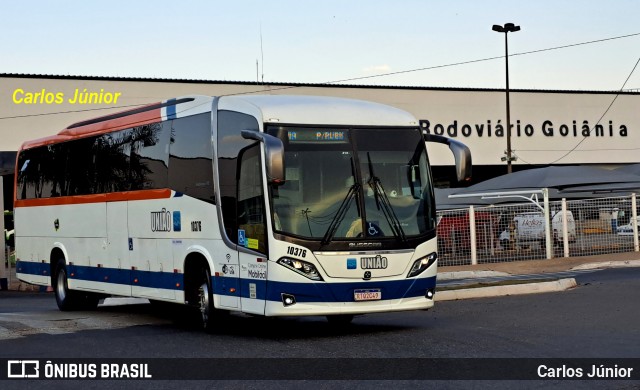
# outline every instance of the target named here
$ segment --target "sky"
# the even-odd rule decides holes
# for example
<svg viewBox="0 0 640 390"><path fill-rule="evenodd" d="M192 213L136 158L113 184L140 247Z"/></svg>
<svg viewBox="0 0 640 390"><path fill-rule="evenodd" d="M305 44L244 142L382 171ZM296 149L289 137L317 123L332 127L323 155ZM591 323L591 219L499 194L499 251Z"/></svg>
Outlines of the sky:
<svg viewBox="0 0 640 390"><path fill-rule="evenodd" d="M431 1L427 0L333 0L315 1L291 0L175 1L153 0L68 1L0 0L0 73L128 77L309 83L331 83L346 80L343 84L476 88L505 88L504 35L490 30L493 24L516 23L522 30L508 35L510 87L516 89L603 90L640 89L640 68L632 72L640 56L640 0L538 0L534 1L468 0ZM518 55L522 53L634 34L638 35L566 48Z"/></svg>

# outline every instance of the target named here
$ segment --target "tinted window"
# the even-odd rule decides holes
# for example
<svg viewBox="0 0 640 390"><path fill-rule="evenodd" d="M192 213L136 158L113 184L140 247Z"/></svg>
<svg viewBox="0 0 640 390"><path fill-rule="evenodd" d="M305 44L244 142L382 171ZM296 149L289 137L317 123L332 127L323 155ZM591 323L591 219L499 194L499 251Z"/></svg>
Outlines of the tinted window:
<svg viewBox="0 0 640 390"><path fill-rule="evenodd" d="M48 145L43 147L26 150L21 153L18 160L18 182L17 195L18 199L49 197L54 197L64 195L65 188L65 171L67 155L67 149L65 145L59 144L57 145Z"/></svg>
<svg viewBox="0 0 640 390"><path fill-rule="evenodd" d="M65 182L66 191L64 195L83 195L97 193L98 184L102 178L98 179L96 167L96 161L104 159L106 154L111 152L112 147L107 147L96 151L95 146L97 137L91 137L87 138L79 139L66 143L68 150L68 158ZM98 151L103 155L95 155Z"/></svg>
<svg viewBox="0 0 640 390"><path fill-rule="evenodd" d="M237 244L238 233L237 232L238 227L237 216L238 215L237 204L238 157L242 149L243 149L256 142L242 138L240 134L241 130L258 130L259 126L255 118L248 115L230 111L219 111L218 116L218 172L219 176L223 218L226 233L229 239Z"/></svg>
<svg viewBox="0 0 640 390"><path fill-rule="evenodd" d="M210 114L206 113L193 116L139 126L101 135L25 150L20 153L18 160L18 199L42 198L168 188L210 202L214 202Z"/></svg>
<svg viewBox="0 0 640 390"><path fill-rule="evenodd" d="M196 198L211 202L215 200L213 181L211 127L210 112L184 118L179 118L172 121L170 132L170 138L169 175L168 180L170 188Z"/></svg>
<svg viewBox="0 0 640 390"><path fill-rule="evenodd" d="M92 145L93 151L92 162L97 180L92 192L97 193L107 193L112 192L125 191L130 189L130 175L129 171L130 167L131 147L131 131L129 129L121 131L102 135L95 138Z"/></svg>
<svg viewBox="0 0 640 390"><path fill-rule="evenodd" d="M131 134L131 150L130 165L132 189L137 190L163 188L169 187L169 183L168 179L169 173L169 162L168 151L171 129L171 122L163 122L143 126L132 129Z"/></svg>
<svg viewBox="0 0 640 390"><path fill-rule="evenodd" d="M240 151L240 165L237 183L238 183L237 200L238 200L237 211L238 231L244 231L245 241L244 246L262 253L266 253L266 223L264 206L265 202L263 193L261 163L260 156L260 143L255 143L251 146Z"/></svg>
<svg viewBox="0 0 640 390"><path fill-rule="evenodd" d="M154 123L102 135L78 139L72 141L25 150L20 153L18 177L18 199L43 198L104 193L135 190L166 188L168 183L168 146L170 130L170 123Z"/></svg>

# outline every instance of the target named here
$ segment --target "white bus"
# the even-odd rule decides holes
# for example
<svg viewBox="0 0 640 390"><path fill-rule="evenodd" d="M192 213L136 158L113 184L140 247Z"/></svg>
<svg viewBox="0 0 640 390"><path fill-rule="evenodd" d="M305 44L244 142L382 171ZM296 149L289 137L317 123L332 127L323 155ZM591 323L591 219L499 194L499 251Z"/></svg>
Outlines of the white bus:
<svg viewBox="0 0 640 390"><path fill-rule="evenodd" d="M52 287L60 310L94 309L100 299L111 294L192 305L205 329L215 325L214 314L233 311L270 316L326 315L330 321L348 322L357 314L431 308L434 299L437 266L435 205L425 140L447 144L456 157L459 180L470 175L471 158L467 148L454 140L423 133L414 117L404 111L374 103L338 98L291 96L187 96L71 125L54 136L23 143L17 158L15 192L15 232L18 277L25 282Z"/></svg>

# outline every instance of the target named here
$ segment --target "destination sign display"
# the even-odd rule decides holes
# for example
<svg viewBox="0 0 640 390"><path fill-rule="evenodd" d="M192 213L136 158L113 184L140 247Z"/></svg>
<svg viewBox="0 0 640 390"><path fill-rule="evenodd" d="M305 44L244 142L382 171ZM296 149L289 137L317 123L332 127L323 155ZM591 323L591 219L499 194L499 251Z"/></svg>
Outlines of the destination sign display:
<svg viewBox="0 0 640 390"><path fill-rule="evenodd" d="M296 129L294 130L287 130L287 136L290 143L348 143L348 135L346 130L324 129Z"/></svg>

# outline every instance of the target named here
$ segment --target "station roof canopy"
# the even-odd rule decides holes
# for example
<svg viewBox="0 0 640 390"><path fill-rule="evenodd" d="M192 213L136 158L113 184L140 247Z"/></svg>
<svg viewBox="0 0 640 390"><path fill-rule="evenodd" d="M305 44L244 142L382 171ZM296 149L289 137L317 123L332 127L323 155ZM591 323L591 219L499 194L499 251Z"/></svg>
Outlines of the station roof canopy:
<svg viewBox="0 0 640 390"><path fill-rule="evenodd" d="M483 199L479 197L450 199L447 195L474 194L486 194L516 191L538 191L543 188L549 188L549 198L557 200L564 198L579 199L625 195L632 192L640 192L640 163L634 171L630 165L627 169L610 170L602 168L587 166L553 166L520 171L500 176L487 180L466 188L439 190L437 194L438 209L447 209L465 207L469 205L486 205L509 202L521 202L522 199L501 198L497 199Z"/></svg>

